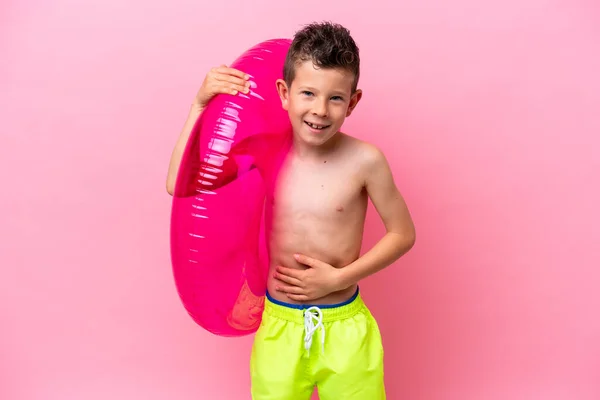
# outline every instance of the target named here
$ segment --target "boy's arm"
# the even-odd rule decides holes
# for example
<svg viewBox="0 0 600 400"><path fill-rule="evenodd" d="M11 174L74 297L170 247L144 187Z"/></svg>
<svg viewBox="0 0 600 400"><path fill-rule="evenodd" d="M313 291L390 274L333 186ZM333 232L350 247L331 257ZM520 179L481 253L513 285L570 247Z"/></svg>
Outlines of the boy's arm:
<svg viewBox="0 0 600 400"><path fill-rule="evenodd" d="M415 241L415 229L408 209L394 181L388 162L382 153L376 147L368 146L364 170L365 174L365 186L368 194L383 222L387 231L383 238L370 250L357 260L342 268L337 268L319 260L308 257L302 254L295 254L296 261L311 268L300 270L278 266L273 276L282 283L275 288L284 293L293 300L306 301L321 297L330 293L346 289L363 279L387 267L411 249Z"/></svg>
<svg viewBox="0 0 600 400"><path fill-rule="evenodd" d="M406 203L396 185L388 162L383 153L375 147L371 147L368 152L365 170L366 174L365 185L368 195L386 227L386 234L378 243L361 257L347 266L340 269L340 285L345 288L350 286L390 265L410 250L415 242L415 228Z"/></svg>
<svg viewBox="0 0 600 400"><path fill-rule="evenodd" d="M187 119L181 132L172 153L169 164L166 183L166 189L169 194L173 195L180 165L186 146L192 130L196 122L200 116L203 110L199 105L193 104L190 109Z"/></svg>
<svg viewBox="0 0 600 400"><path fill-rule="evenodd" d="M213 68L208 72L200 88L192 105L185 124L172 152L167 175L166 187L167 191L170 195L174 194L175 186L182 158L190 136L195 124L205 107L214 96L221 93L224 94L236 95L240 92L244 93L248 93L250 85L249 76L242 71L222 65L223 66Z"/></svg>

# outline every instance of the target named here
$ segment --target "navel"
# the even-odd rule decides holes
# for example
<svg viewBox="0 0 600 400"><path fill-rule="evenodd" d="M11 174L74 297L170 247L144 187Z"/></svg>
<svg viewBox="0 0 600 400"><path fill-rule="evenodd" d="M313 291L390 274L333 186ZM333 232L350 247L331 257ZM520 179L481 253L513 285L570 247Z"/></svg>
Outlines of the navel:
<svg viewBox="0 0 600 400"><path fill-rule="evenodd" d="M339 205L341 206L337 206L336 211L341 212L345 211L344 210L343 206Z"/></svg>

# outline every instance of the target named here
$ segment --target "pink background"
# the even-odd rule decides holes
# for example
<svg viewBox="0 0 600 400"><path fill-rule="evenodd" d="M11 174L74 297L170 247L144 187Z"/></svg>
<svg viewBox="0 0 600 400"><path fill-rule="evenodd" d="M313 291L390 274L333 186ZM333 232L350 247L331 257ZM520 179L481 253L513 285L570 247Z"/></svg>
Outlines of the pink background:
<svg viewBox="0 0 600 400"><path fill-rule="evenodd" d="M333 1L138 1L11 1L0 5L0 171L3 188L0 198L0 398L9 400L131 399L249 399L248 357L252 338L228 339L211 336L192 323L178 300L170 270L169 239L170 198L164 190L169 156L190 104L209 66L227 63L258 40L291 35L303 23L331 18L350 27L361 49L363 101L345 127L348 132L373 141L386 151L419 230L416 248L400 262L363 283L363 292L385 336L388 398L418 400L542 399L589 400L600 398L599 242L600 173L600 7L593 1L510 0L481 2L473 0ZM371 208L365 246L371 246L384 231Z"/></svg>

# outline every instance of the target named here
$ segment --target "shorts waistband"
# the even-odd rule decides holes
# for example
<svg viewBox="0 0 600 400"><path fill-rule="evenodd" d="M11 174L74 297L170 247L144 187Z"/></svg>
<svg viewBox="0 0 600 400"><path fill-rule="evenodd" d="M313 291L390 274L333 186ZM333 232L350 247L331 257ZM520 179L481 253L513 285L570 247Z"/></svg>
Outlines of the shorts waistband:
<svg viewBox="0 0 600 400"><path fill-rule="evenodd" d="M302 324L304 320L304 314L306 310L311 309L318 308L322 314L323 322L327 322L345 319L352 317L364 309L365 305L359 293L358 287L353 296L344 302L333 304L294 304L281 301L274 299L267 291L266 296L264 312L274 317Z"/></svg>

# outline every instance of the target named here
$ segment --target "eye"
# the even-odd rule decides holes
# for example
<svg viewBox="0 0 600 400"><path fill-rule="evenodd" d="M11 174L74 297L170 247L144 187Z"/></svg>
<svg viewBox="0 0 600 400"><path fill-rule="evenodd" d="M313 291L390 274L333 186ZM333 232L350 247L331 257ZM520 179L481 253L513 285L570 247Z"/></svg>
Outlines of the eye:
<svg viewBox="0 0 600 400"><path fill-rule="evenodd" d="M339 101L343 101L343 98L340 96L334 96L333 95L332 100Z"/></svg>
<svg viewBox="0 0 600 400"><path fill-rule="evenodd" d="M308 91L303 91L300 93L306 96L312 96L313 94L312 92Z"/></svg>

